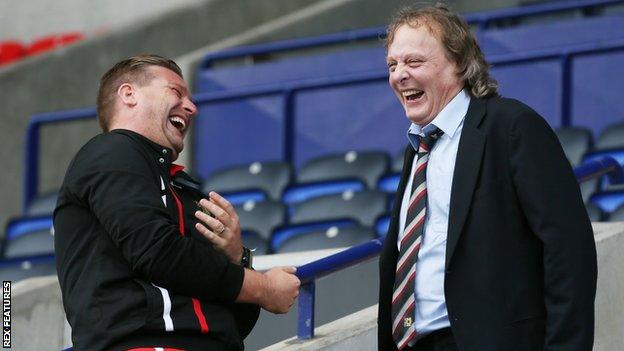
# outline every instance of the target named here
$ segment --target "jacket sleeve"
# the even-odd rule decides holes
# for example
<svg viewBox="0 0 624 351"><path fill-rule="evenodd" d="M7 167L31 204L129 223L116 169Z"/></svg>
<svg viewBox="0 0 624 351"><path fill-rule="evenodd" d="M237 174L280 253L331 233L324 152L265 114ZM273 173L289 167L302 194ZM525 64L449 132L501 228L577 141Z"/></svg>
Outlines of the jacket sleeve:
<svg viewBox="0 0 624 351"><path fill-rule="evenodd" d="M229 262L225 256L197 241L182 237L175 222L169 214L162 199L160 178L134 143L127 136L117 135L109 138L107 142L82 150L68 175L70 189L91 211L134 271L148 281L181 294L206 300L235 301L243 282L244 271L242 267Z"/></svg>
<svg viewBox="0 0 624 351"><path fill-rule="evenodd" d="M591 350L593 344L594 322L594 303L597 273L596 251L592 227L582 201L578 185L571 168L555 135L543 119L531 109L524 107L521 113L513 119L510 136L510 163L513 181L516 187L518 197L531 229L543 244L543 258L546 319L546 331L545 350Z"/></svg>

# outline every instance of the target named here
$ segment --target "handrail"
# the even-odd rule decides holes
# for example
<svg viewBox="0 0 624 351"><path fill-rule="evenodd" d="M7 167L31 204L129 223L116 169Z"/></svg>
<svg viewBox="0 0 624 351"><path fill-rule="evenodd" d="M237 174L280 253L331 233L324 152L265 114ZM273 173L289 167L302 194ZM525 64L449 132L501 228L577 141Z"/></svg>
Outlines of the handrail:
<svg viewBox="0 0 624 351"><path fill-rule="evenodd" d="M309 339L314 337L315 280L336 271L344 269L375 257L381 252L383 244L380 239L375 239L366 243L354 246L345 250L298 267L296 274L301 281L298 305L298 328L297 335L299 339ZM574 170L578 183L606 175L610 176L613 184L624 183L624 168L611 157L605 157L589 162L578 167Z"/></svg>
<svg viewBox="0 0 624 351"><path fill-rule="evenodd" d="M285 123L284 134L284 160L290 162L294 158L292 153L294 142L294 108L295 102L294 95L305 90L323 89L327 87L364 84L388 79L386 70L355 73L326 77L307 79L293 82L272 84L259 87L246 87L224 91L220 91L194 94L193 99L198 106L230 100L281 94L285 101L283 111ZM606 52L624 49L624 40L615 40L603 43L576 45L542 50L526 53L505 54L489 57L488 60L494 67L548 59L559 59L563 71L560 84L562 85L562 125L569 125L569 112L571 108L571 99L568 87L571 81L571 74L570 61L572 57L595 52ZM39 133L41 125L46 124L90 118L95 117L96 113L95 107L34 115L29 124L25 144L24 200L23 205L24 212L38 192L39 158Z"/></svg>
<svg viewBox="0 0 624 351"><path fill-rule="evenodd" d="M267 53L273 53L345 43L369 40L383 37L385 33L385 27L368 28L352 30L324 35L311 37L285 40L267 43L255 44L231 48L207 54L202 60L199 66L200 69L209 68L217 61ZM538 4L520 7L493 10L468 14L463 17L470 25L476 25L481 29L486 29L494 22L509 19L514 19L555 13L572 10L585 10L596 7L604 7L624 3L624 0L579 0L571 1Z"/></svg>

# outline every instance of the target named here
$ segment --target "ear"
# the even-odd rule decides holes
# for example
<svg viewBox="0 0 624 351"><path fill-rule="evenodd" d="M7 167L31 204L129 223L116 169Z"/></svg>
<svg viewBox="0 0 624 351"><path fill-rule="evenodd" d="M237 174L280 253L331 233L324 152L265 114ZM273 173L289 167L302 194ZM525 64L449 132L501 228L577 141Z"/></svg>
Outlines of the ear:
<svg viewBox="0 0 624 351"><path fill-rule="evenodd" d="M117 94L123 104L132 107L136 105L137 101L136 96L137 92L132 84L128 83L124 83L120 85L117 91Z"/></svg>

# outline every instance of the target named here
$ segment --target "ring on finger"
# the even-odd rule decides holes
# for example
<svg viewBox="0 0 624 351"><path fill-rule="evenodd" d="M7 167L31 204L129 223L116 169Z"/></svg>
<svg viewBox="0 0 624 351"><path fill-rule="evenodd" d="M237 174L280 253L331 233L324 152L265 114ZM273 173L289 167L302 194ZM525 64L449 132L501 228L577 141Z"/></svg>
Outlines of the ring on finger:
<svg viewBox="0 0 624 351"><path fill-rule="evenodd" d="M218 229L217 229L216 233L218 234L222 234L225 230L226 229L224 225L222 224L220 228Z"/></svg>

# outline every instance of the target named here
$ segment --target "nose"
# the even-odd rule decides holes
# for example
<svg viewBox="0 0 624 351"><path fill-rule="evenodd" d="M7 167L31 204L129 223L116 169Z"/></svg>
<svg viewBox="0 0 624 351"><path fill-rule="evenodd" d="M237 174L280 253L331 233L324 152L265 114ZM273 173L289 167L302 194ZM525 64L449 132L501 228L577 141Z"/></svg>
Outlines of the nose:
<svg viewBox="0 0 624 351"><path fill-rule="evenodd" d="M404 82L408 79L409 75L406 69L405 70L405 66L399 63L400 64L397 64L394 70L391 74L390 77L391 81L398 84L398 83L402 83Z"/></svg>
<svg viewBox="0 0 624 351"><path fill-rule="evenodd" d="M189 116L194 116L197 112L197 108L196 106L190 98L186 98L183 106L184 110L188 113Z"/></svg>

